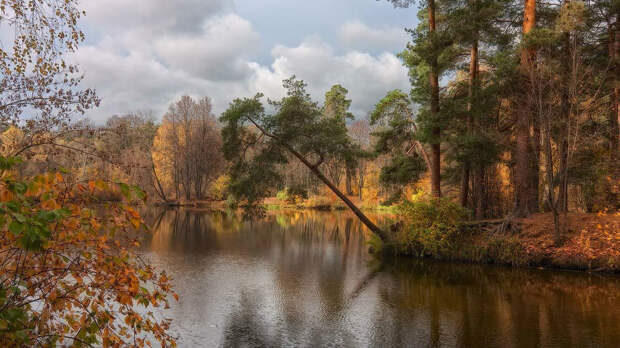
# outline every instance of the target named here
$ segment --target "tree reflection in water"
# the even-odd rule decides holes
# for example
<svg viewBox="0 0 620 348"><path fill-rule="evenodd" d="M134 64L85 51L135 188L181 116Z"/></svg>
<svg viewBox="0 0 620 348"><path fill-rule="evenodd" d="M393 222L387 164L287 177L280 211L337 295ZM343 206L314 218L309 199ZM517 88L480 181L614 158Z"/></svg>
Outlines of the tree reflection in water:
<svg viewBox="0 0 620 348"><path fill-rule="evenodd" d="M620 281L619 277L555 271L529 270L420 261L408 259L374 260L367 252L367 233L359 222L346 212L323 213L294 211L271 213L259 220L245 221L233 215L185 210L172 210L150 217L154 225L152 237L144 243L148 259L173 275L181 300L172 306L173 327L181 346L246 346L250 347L300 346L497 347L620 347Z"/></svg>

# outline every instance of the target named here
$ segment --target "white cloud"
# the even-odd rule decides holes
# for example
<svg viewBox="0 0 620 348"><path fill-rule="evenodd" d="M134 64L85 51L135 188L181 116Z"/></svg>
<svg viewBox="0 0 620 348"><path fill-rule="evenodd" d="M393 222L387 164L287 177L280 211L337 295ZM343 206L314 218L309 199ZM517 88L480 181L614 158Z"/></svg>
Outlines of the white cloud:
<svg viewBox="0 0 620 348"><path fill-rule="evenodd" d="M354 20L346 23L339 28L338 36L342 44L348 47L365 50L394 51L399 51L403 49L408 41L408 36L404 29L392 27L376 28L372 28L358 20Z"/></svg>
<svg viewBox="0 0 620 348"><path fill-rule="evenodd" d="M83 84L90 87L95 87L102 100L101 106L89 115L96 121L102 121L111 115L127 113L138 110L153 110L159 117L165 111L169 102L180 95L200 88L201 82L182 72L170 70L152 58L135 51L126 56L122 56L97 47L82 47L76 57L83 71L87 72Z"/></svg>
<svg viewBox="0 0 620 348"><path fill-rule="evenodd" d="M359 116L364 116L388 90L397 88L406 89L409 85L406 70L399 59L391 53L385 53L377 57L362 52L354 51L349 52L344 55L335 55L332 48L320 39L314 37L304 41L296 47L276 46L272 52L274 61L270 68L256 64L252 65L255 72L253 77L252 88L262 92L273 98L280 97L283 93L281 85L282 80L294 75L308 83L309 90L315 99L322 100L325 92L334 84L340 84L349 90L349 96L352 100L352 111Z"/></svg>
<svg viewBox="0 0 620 348"><path fill-rule="evenodd" d="M294 45L275 45L271 50L271 56L258 60L251 55L259 50L261 37L251 22L235 13L223 11L230 0L199 1L195 0L168 1L160 0L137 0L128 8L124 0L95 1L87 0L87 28L97 28L99 36L82 47L72 56L85 74L84 86L95 88L102 99L101 107L89 112L88 116L100 124L112 115L151 109L156 117L161 117L174 100L185 94L197 97L208 96L212 98L215 112L222 112L235 97L251 96L260 91L272 99L283 96L282 80L296 75L308 83L310 92L316 100L322 100L325 92L334 84L340 84L349 89L353 113L363 117L388 90L396 88L406 89L408 85L407 74L399 59L392 53L371 54L356 42L366 38L366 44L385 48L397 41L394 37L381 41L381 36L399 37L390 30L376 30L355 22L348 23L341 28L341 39L356 47L342 53L322 40L318 35L311 36Z"/></svg>
<svg viewBox="0 0 620 348"><path fill-rule="evenodd" d="M260 38L248 21L234 14L214 18L206 22L200 35L192 36L170 36L159 39L154 43L155 51L162 59L174 69L183 70L209 80L229 80L245 78L251 71L247 62L243 58L256 49Z"/></svg>

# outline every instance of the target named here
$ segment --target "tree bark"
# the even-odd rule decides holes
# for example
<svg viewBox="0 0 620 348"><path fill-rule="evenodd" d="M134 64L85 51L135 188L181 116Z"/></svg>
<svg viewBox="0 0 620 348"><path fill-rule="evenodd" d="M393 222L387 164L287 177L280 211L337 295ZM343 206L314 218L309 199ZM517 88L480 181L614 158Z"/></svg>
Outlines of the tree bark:
<svg viewBox="0 0 620 348"><path fill-rule="evenodd" d="M468 205L469 190L470 180L470 165L469 161L466 161L463 165L463 171L461 181L460 199L460 203L462 207L467 207Z"/></svg>
<svg viewBox="0 0 620 348"><path fill-rule="evenodd" d="M558 132L556 143L559 144L559 151L560 163L558 173L559 183L557 211L564 213L568 211L568 179L567 175L568 157L569 146L568 141L571 114L573 109L572 104L571 97L573 89L573 71L574 63L572 59L566 59L562 61L564 78L562 79L563 83L561 87L561 118L562 125L566 125L566 129ZM573 57L571 50L571 36L569 32L565 32L563 39L563 48L565 58ZM566 5L572 0L565 0ZM552 182L548 184L552 187Z"/></svg>
<svg viewBox="0 0 620 348"><path fill-rule="evenodd" d="M559 155L560 157L560 164L558 172L559 178L558 206L558 210L563 213L568 212L568 180L567 176L568 156L568 139L562 139Z"/></svg>
<svg viewBox="0 0 620 348"><path fill-rule="evenodd" d="M554 220L554 238L556 243L559 243L561 238L560 223L559 219L558 202L555 198L554 188L552 184L554 182L553 159L553 154L551 144L551 138L552 138L550 122L549 120L544 120L544 131L544 135L543 139L545 144L544 149L545 156L546 170L547 181L549 182L547 193L547 203L552 212Z"/></svg>
<svg viewBox="0 0 620 348"><path fill-rule="evenodd" d="M529 139L530 140L529 159L529 180L528 203L529 212L537 212L539 209L539 196L540 174L541 136L541 127L539 117L531 117L532 134Z"/></svg>
<svg viewBox="0 0 620 348"><path fill-rule="evenodd" d="M346 174L345 181L346 191L347 195L352 196L353 194L352 186L352 182L353 170L347 165L345 169L345 176Z"/></svg>
<svg viewBox="0 0 620 348"><path fill-rule="evenodd" d="M439 120L439 93L438 70L437 56L434 56L431 61L431 68L430 79L431 95L430 106L431 116L435 124L432 129L433 141L431 145L431 190L434 197L441 197L440 171L441 165L440 131ZM429 22L429 32L433 35L436 30L435 9L436 9L434 0L428 0Z"/></svg>
<svg viewBox="0 0 620 348"><path fill-rule="evenodd" d="M469 80L468 93L469 99L467 107L469 115L468 126L469 132L475 132L478 136L482 131L482 125L480 121L475 119L472 114L473 106L473 101L475 97L475 90L477 82L479 69L478 58L478 33L475 32L470 54ZM481 163L477 163L473 175L473 187L474 189L472 202L474 203L475 219L482 219L484 216L484 174L485 170L483 165ZM471 163L468 160L467 167L468 175L469 175ZM475 5L476 0L471 3Z"/></svg>
<svg viewBox="0 0 620 348"><path fill-rule="evenodd" d="M472 44L470 50L469 80L468 83L468 101L467 106L468 118L467 131L471 134L479 134L482 130L482 126L480 120L476 120L472 114L479 71L478 45L479 29L475 27L472 33ZM472 198L472 208L475 204L476 217L481 214L478 212L482 198L482 187L479 187L484 179L484 169L479 164L473 174L473 184L474 190ZM471 171L472 164L470 159L466 158L464 165L464 170L461 185L461 203L463 207L467 206L468 195L469 191ZM476 6L477 0L470 0L470 5L472 12L478 15Z"/></svg>
<svg viewBox="0 0 620 348"><path fill-rule="evenodd" d="M532 108L531 98L531 94L528 87L531 73L534 56L534 52L530 49L524 49L521 54L521 60L520 64L523 81L523 85L521 86L523 102L517 111L516 132L515 169L515 215L520 216L525 216L529 215L531 211L528 205L530 193L529 159L530 155L529 150L529 123ZM524 37L535 27L536 19L536 0L525 0L523 23L522 33Z"/></svg>
<svg viewBox="0 0 620 348"><path fill-rule="evenodd" d="M474 120L471 114L474 94L474 84L476 83L478 72L478 43L477 39L474 39L470 52L470 58L468 96L469 99L467 104L468 118L468 132L473 132ZM463 165L463 170L461 186L461 195L460 199L462 207L467 207L469 191L471 161L469 159L465 159L465 163Z"/></svg>
<svg viewBox="0 0 620 348"><path fill-rule="evenodd" d="M152 159L151 158L152 169L153 175L155 179L155 183L157 184L156 189L156 191L160 197L164 202L168 202L168 200L163 189L160 181L156 172L154 163Z"/></svg>
<svg viewBox="0 0 620 348"><path fill-rule="evenodd" d="M475 193L475 219L479 220L483 219L485 214L485 208L484 194L485 190L484 185L484 177L485 169L483 165L479 165L475 173L474 185Z"/></svg>
<svg viewBox="0 0 620 348"><path fill-rule="evenodd" d="M615 22L608 24L608 41L609 58L611 62L611 69L612 98L609 117L610 129L610 155L612 162L617 164L617 161L620 160L619 152L620 126L619 128L620 116L620 110L619 106L620 98L620 85L619 81L620 69L618 65L618 52L620 49L620 27L618 24L618 16L617 14Z"/></svg>

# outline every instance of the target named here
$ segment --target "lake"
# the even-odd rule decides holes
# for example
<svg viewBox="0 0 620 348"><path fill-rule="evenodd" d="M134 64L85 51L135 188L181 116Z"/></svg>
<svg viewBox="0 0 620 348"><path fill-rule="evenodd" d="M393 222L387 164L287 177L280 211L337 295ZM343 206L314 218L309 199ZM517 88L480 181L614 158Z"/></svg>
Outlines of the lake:
<svg viewBox="0 0 620 348"><path fill-rule="evenodd" d="M176 209L146 213L154 231L144 241L144 254L150 262L173 277L176 291L180 297L166 314L173 319L171 331L181 347L555 347L620 347L620 276L551 270L524 269L436 262L399 258L379 261L368 253L369 232L349 212L277 211L258 219L246 220L231 214Z"/></svg>

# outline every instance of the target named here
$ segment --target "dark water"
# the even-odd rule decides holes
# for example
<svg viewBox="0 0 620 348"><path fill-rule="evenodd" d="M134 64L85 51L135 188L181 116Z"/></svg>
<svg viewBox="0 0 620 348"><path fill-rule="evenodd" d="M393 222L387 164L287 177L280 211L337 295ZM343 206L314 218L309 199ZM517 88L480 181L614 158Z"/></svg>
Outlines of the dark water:
<svg viewBox="0 0 620 348"><path fill-rule="evenodd" d="M515 269L400 259L378 262L367 253L369 235L349 213L294 212L271 214L259 221L246 221L224 214L175 210L153 215L154 233L145 243L149 260L173 276L180 299L168 313L173 320L172 330L181 347L330 347L620 347L620 277L559 271Z"/></svg>

